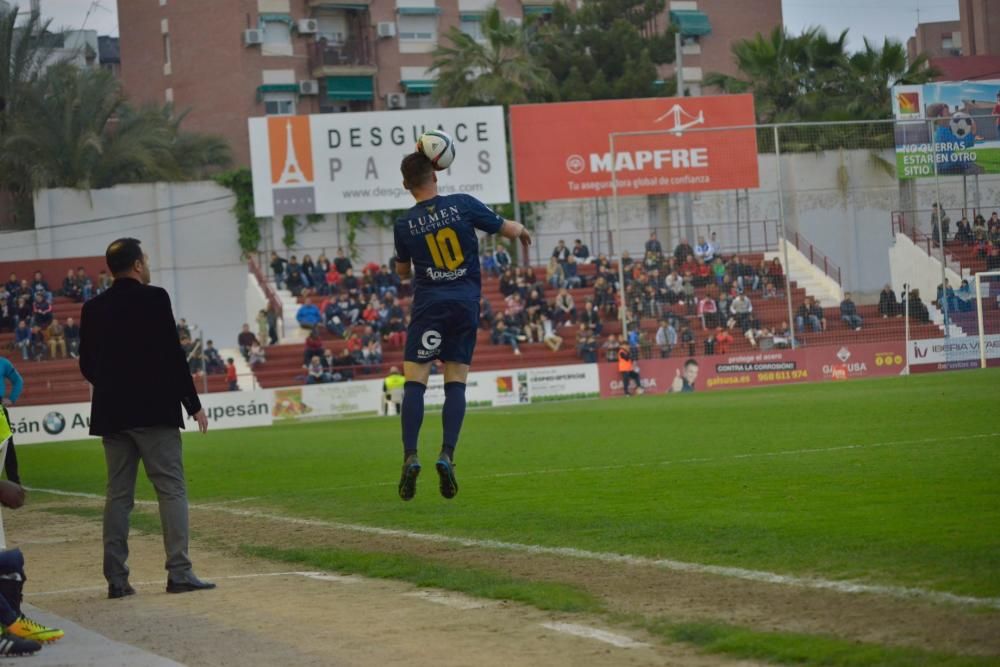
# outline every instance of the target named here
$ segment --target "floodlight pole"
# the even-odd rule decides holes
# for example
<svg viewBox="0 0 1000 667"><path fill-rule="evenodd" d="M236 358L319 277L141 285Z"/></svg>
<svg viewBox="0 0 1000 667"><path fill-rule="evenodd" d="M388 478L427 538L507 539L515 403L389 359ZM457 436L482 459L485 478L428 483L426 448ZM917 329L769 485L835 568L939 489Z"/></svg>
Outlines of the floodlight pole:
<svg viewBox="0 0 1000 667"><path fill-rule="evenodd" d="M789 330L791 334L791 349L796 349L795 328L791 292L791 280L788 247L788 240L786 232L783 197L781 158L778 127L776 124L773 128L773 134L775 146L777 181L776 187L778 198L778 209L780 233L782 243L786 300Z"/></svg>
<svg viewBox="0 0 1000 667"><path fill-rule="evenodd" d="M613 212L615 225L615 243L617 247L618 257L619 295L620 304L619 309L619 317L622 328L622 335L627 335L627 304L625 291L624 270L622 253L624 248L623 244L619 204L617 171L616 166L615 141L614 133L610 133L609 137L612 181Z"/></svg>
<svg viewBox="0 0 1000 667"><path fill-rule="evenodd" d="M984 319L981 286L981 274L975 273L975 290L977 305L977 315L979 334L980 367L985 369L987 366L985 330L984 329Z"/></svg>

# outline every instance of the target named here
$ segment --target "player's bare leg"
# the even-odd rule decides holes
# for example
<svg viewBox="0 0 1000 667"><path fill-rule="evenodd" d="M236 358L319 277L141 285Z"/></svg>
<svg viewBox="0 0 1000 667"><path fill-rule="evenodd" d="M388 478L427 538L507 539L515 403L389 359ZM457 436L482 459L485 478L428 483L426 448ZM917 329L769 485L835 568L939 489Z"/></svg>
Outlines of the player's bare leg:
<svg viewBox="0 0 1000 667"><path fill-rule="evenodd" d="M448 500L458 494L458 485L454 472L454 454L465 414L466 406L465 390L470 365L456 362L445 362L444 375L445 401L442 412L443 435L441 452L436 463L436 469L439 475L439 489L442 496Z"/></svg>
<svg viewBox="0 0 1000 667"><path fill-rule="evenodd" d="M404 461L398 491L401 498L405 501L411 500L415 495L417 478L421 469L417 453L419 436L424 414L424 395L430 372L430 364L404 361L404 392L401 409L402 438L404 450Z"/></svg>

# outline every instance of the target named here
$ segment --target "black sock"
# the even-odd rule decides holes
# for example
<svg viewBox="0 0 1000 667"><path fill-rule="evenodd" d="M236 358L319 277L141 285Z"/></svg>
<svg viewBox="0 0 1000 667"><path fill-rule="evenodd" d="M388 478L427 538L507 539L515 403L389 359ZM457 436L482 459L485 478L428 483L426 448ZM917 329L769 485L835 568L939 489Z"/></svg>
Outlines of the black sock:
<svg viewBox="0 0 1000 667"><path fill-rule="evenodd" d="M404 458L416 454L420 430L424 415L424 394L427 386L417 382L407 381L404 385L404 391L401 412L402 436L404 452Z"/></svg>
<svg viewBox="0 0 1000 667"><path fill-rule="evenodd" d="M445 400L442 412L443 439L442 452L448 455L449 459L453 461L455 449L464 418L466 409L465 383L457 382L448 382L444 384Z"/></svg>

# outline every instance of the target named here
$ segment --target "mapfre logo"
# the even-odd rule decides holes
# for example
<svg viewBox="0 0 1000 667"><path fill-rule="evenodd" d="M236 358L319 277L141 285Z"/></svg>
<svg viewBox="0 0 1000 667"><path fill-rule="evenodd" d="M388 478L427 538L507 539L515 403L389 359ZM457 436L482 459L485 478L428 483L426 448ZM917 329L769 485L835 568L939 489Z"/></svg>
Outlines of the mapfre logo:
<svg viewBox="0 0 1000 667"><path fill-rule="evenodd" d="M689 128L705 124L704 112L700 110L694 115L688 112L679 104L674 104L669 110L656 119L655 123L672 122L672 126L665 129L677 133Z"/></svg>
<svg viewBox="0 0 1000 667"><path fill-rule="evenodd" d="M276 215L316 213L315 190L315 175L312 148L310 118L306 116L279 116L268 118L268 137L274 209Z"/></svg>

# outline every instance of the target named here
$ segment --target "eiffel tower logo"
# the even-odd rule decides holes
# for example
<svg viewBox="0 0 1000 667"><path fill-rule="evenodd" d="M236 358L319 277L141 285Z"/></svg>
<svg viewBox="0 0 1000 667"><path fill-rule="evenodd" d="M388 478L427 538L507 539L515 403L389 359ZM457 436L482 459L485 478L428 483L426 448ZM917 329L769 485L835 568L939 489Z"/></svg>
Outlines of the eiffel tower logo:
<svg viewBox="0 0 1000 667"><path fill-rule="evenodd" d="M705 123L703 111L699 111L696 116L686 112L679 104L675 104L669 110L656 119L656 123L662 122L668 119L673 119L673 127L667 129L675 133L680 134L682 130Z"/></svg>
<svg viewBox="0 0 1000 667"><path fill-rule="evenodd" d="M285 163L277 185L282 185L303 184L307 182L304 177L296 155L294 141L293 143L292 122L288 121L286 124L286 143L287 149Z"/></svg>

